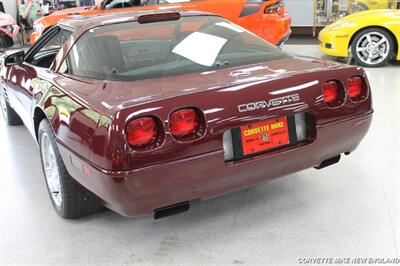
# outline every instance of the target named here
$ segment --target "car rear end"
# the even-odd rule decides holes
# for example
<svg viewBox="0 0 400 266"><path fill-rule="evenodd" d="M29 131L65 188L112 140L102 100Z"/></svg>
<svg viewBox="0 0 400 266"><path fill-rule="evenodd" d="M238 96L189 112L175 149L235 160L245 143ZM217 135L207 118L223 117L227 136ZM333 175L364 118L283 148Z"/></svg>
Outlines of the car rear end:
<svg viewBox="0 0 400 266"><path fill-rule="evenodd" d="M284 0L275 0L267 1L263 0L249 1L244 0L245 3L239 13L239 17L233 18L232 11L223 15L233 21L235 21L242 26L275 45L280 46L284 44L291 34L290 23L291 25L291 19L285 8Z"/></svg>
<svg viewBox="0 0 400 266"><path fill-rule="evenodd" d="M85 160L63 144L59 147L68 171L76 180L103 200L105 205L123 215L134 216L154 213L156 217L187 209L189 201L204 200L255 185L264 181L312 167L322 168L339 161L341 154L349 154L355 150L367 132L372 118L371 94L367 77L361 68L307 58L290 57L281 51L219 18L206 16L181 18L172 14L171 21L162 16L138 18L142 25L131 24L97 28L81 38L82 48L78 46L71 54L80 58L80 65L92 66L89 73L77 68L71 75L93 75L85 83L85 89L93 92L89 95L79 90L79 79L59 80L60 84L69 82L71 94L82 97L82 101L98 106L98 111L109 117L104 122L100 119L90 139L84 142L91 145L90 160ZM136 66L135 70L124 72L106 65L116 58L115 53L111 57L97 50L96 45L103 49L101 42L115 43L118 38L125 55L136 55L129 64ZM157 32L167 32L168 27L181 30L173 35L182 37L173 47L167 49L168 41L153 39ZM156 51L172 49L167 62L159 64ZM223 38L229 40L217 50L207 49L199 56L200 50L194 47L214 47L221 43ZM94 61L84 61L80 53L85 54ZM140 32L146 36L153 36L148 40L138 37ZM75 58L71 58L70 70L74 70ZM185 34L181 31L191 25L191 31ZM135 38L127 37L126 28ZM156 23L157 19L163 19L163 23ZM84 50L89 43L91 50ZM105 76L109 81L101 81ZM137 58L140 51L142 59Z"/></svg>
<svg viewBox="0 0 400 266"><path fill-rule="evenodd" d="M106 206L121 214L128 216L148 215L166 207L180 208L192 200L204 200L230 192L253 186L266 180L282 176L312 167L324 167L337 162L342 154L349 154L355 150L367 132L372 118L371 98L367 78L362 70L353 68L295 74L285 77L214 88L169 98L127 107L115 113L114 122L106 128L99 127L95 135L101 136L101 132L110 131L110 142L102 149L105 153L92 153L90 161L102 163L100 167L86 161L80 169L69 164L68 170L78 181L104 200ZM70 153L71 159L66 162L80 160Z"/></svg>

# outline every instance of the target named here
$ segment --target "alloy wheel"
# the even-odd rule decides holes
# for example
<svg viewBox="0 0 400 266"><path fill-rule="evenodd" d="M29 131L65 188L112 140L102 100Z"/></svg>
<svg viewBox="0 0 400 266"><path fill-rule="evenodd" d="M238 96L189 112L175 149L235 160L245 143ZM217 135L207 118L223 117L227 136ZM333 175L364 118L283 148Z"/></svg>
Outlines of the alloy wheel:
<svg viewBox="0 0 400 266"><path fill-rule="evenodd" d="M54 150L51 144L50 139L47 133L43 133L41 137L41 141L40 141L42 157L44 171L47 184L49 192L55 205L60 208L62 204L62 197L61 180L56 158Z"/></svg>
<svg viewBox="0 0 400 266"><path fill-rule="evenodd" d="M378 32L368 32L359 39L356 44L356 50L357 56L359 60L368 65L374 65L378 64L382 62L389 56L389 52L391 47L389 41L386 36Z"/></svg>

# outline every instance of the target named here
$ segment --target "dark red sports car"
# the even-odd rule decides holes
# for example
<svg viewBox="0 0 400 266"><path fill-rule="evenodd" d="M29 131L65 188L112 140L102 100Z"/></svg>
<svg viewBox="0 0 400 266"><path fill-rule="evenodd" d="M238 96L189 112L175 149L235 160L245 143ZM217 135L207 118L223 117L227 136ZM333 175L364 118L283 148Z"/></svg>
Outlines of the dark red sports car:
<svg viewBox="0 0 400 266"><path fill-rule="evenodd" d="M321 168L338 162L342 153L348 154L355 150L367 132L372 118L371 96L367 77L361 68L310 58L290 56L258 37L218 16L196 12L128 12L101 16L80 17L60 23L47 31L35 45L25 53L20 51L4 56L1 71L1 105L4 116L10 125L24 123L39 144L43 168L51 200L58 214L66 218L74 218L96 211L103 205L123 215L132 216L151 214L158 218L188 209L190 201L207 199L229 192L253 186L263 181L312 167Z"/></svg>

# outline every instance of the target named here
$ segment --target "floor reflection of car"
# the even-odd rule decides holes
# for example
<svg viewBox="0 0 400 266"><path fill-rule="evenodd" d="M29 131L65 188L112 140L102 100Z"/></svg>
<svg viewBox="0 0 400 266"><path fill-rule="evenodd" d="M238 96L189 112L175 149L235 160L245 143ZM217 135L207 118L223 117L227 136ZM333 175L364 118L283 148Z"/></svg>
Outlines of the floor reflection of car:
<svg viewBox="0 0 400 266"><path fill-rule="evenodd" d="M167 9L180 10L195 10L217 14L247 29L275 45L282 45L287 39L291 33L290 26L291 18L286 12L283 0L272 0L268 1L260 0L223 0L104 0L100 4L95 6L74 8L57 11L50 15L37 20L33 25L34 31L31 35L31 44L33 44L37 39L46 29L55 24L62 19L72 15L90 15L139 10L163 10Z"/></svg>
<svg viewBox="0 0 400 266"><path fill-rule="evenodd" d="M400 10L387 10L372 10L359 12L345 17L326 27L319 33L320 46L320 50L326 54L338 57L348 57L351 55L359 65L369 67L377 67L385 65L392 59L400 60L400 49L398 48L400 43Z"/></svg>
<svg viewBox="0 0 400 266"><path fill-rule="evenodd" d="M261 38L219 16L196 11L184 12L131 12L85 17L62 21L44 33L28 52L17 51L1 56L0 102L6 122L11 125L20 124L22 120L39 145L43 170L50 198L57 213L64 218L74 218L94 212L103 205L123 215L132 216L153 214L157 218L188 210L191 201L204 200L258 184L264 181L312 167L319 169L338 163L342 154L348 155L356 149L369 129L373 111L368 80L362 68L307 57L291 56Z"/></svg>

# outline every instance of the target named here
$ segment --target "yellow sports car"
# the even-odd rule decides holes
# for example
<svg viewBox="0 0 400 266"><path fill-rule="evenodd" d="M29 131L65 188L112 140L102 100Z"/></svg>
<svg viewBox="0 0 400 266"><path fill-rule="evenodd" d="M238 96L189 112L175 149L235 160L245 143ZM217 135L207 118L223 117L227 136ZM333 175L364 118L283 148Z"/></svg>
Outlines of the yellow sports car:
<svg viewBox="0 0 400 266"><path fill-rule="evenodd" d="M400 51L399 47L400 41L400 10L382 9L384 10L372 10L359 12L345 17L326 27L319 33L320 46L320 50L326 54L339 57L348 57L351 55L358 64L362 66L372 67L376 67L384 65L394 57L400 61Z"/></svg>

